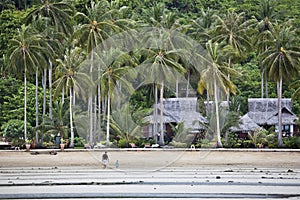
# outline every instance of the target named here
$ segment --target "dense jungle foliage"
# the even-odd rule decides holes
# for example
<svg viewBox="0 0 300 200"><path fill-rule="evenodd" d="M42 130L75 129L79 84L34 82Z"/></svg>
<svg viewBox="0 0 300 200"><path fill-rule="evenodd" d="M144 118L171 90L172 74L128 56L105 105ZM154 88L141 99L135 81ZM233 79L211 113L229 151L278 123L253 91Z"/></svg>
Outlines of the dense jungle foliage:
<svg viewBox="0 0 300 200"><path fill-rule="evenodd" d="M85 143L92 145L101 143L122 146L128 146L131 141L144 145L145 141L140 141L144 117L152 112L152 106L158 99L179 96L172 89L164 86L168 78L173 78L173 71L164 71L158 67L172 68L189 82L196 93L180 95L184 97L196 95L199 100L199 111L205 115L209 115L202 105L207 100L230 101L231 118L220 127L213 129L218 136L218 146L222 146L221 140L229 146L230 141L235 141L232 135L224 141L230 126L236 124L237 116L241 116L247 112L247 98L293 98L293 112L300 118L300 0L165 0L159 1L149 0L2 0L0 4L0 127L0 134L17 145L23 145L25 139L33 141L36 145L49 146L54 145L56 136L69 138L69 147L81 146ZM181 55L188 54L170 40L172 48L164 48L150 45L148 49L138 48L125 52L117 48L103 53L109 66L101 72L101 77L91 71L101 64L91 62L97 57L95 49L116 34L132 30L140 30L145 27L179 32L202 46L212 58L202 62L197 56L193 57L200 66L192 66L187 58ZM115 87L130 91L136 88L131 94L130 105L111 116L111 112L116 111L111 104L118 97L112 93ZM134 69L141 65L148 65L154 68L150 74L160 80L155 84L150 83L137 87L142 78L134 76ZM124 73L134 77L133 86L124 80ZM299 149L300 142L289 140L284 143ZM83 60L89 67L89 72L82 71ZM95 94L91 96L88 88L93 88ZM178 86L186 88L185 82ZM127 119L128 112L133 119ZM278 145L283 146L279 138ZM77 114L85 111L85 115ZM87 134L80 134L83 130Z"/></svg>

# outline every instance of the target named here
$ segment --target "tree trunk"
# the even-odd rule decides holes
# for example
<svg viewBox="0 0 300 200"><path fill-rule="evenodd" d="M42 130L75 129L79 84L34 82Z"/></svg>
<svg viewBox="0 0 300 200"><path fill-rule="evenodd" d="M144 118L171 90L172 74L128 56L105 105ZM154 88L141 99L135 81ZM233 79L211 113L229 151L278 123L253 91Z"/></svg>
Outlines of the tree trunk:
<svg viewBox="0 0 300 200"><path fill-rule="evenodd" d="M27 69L25 55L23 58L25 64L24 71L24 140L28 139L27 138L27 111L26 113L27 107Z"/></svg>
<svg viewBox="0 0 300 200"><path fill-rule="evenodd" d="M265 88L266 94L266 98L268 98L268 80L266 74L265 77Z"/></svg>
<svg viewBox="0 0 300 200"><path fill-rule="evenodd" d="M97 126L96 128L97 124L97 97L95 94L94 99L94 110L93 125L94 134L93 141L95 145L96 143L96 134Z"/></svg>
<svg viewBox="0 0 300 200"><path fill-rule="evenodd" d="M227 98L227 103L229 106L230 93L230 89L229 88L225 89L227 90L227 96L226 94ZM229 58L228 61L228 67L231 68L231 58ZM228 78L230 81L230 74L228 74Z"/></svg>
<svg viewBox="0 0 300 200"><path fill-rule="evenodd" d="M106 140L106 146L109 147L109 145L110 139L109 141L110 133L109 134L110 126L110 92L108 92L107 108L107 125Z"/></svg>
<svg viewBox="0 0 300 200"><path fill-rule="evenodd" d="M38 67L36 67L36 89L35 94L36 92L35 96L36 94L36 103L35 101L36 105L35 104L36 108L36 124L35 141L37 145L39 140L38 135L38 131L39 119L38 114L39 116L39 112L38 105L39 107L38 100Z"/></svg>
<svg viewBox="0 0 300 200"><path fill-rule="evenodd" d="M157 117L158 113L157 111L158 97L157 84L155 84L155 96L154 111L154 125L153 123L154 128L153 126L154 132L155 141L156 145L158 143L158 139L157 136L158 138L157 131Z"/></svg>
<svg viewBox="0 0 300 200"><path fill-rule="evenodd" d="M261 98L264 98L264 68L261 73Z"/></svg>
<svg viewBox="0 0 300 200"><path fill-rule="evenodd" d="M62 104L64 104L65 94L65 88L63 84L62 91Z"/></svg>
<svg viewBox="0 0 300 200"><path fill-rule="evenodd" d="M52 63L50 59L49 61L49 116L51 120L52 118Z"/></svg>
<svg viewBox="0 0 300 200"><path fill-rule="evenodd" d="M281 76L279 81L277 82L278 88L278 92L277 90L278 94L278 147L283 147L282 134L282 76Z"/></svg>
<svg viewBox="0 0 300 200"><path fill-rule="evenodd" d="M91 94L89 94L88 101L88 108L89 124L89 144L92 145L93 143L93 103L92 99L93 100L91 96Z"/></svg>
<svg viewBox="0 0 300 200"><path fill-rule="evenodd" d="M207 100L206 111L206 115L207 117L210 112L210 105L209 101L210 103L209 89L209 84L207 84L207 91L206 89L207 93Z"/></svg>
<svg viewBox="0 0 300 200"><path fill-rule="evenodd" d="M70 145L69 145L72 149L74 146L74 135L73 120L73 115L72 108L72 104L73 94L71 86L70 89L70 99L69 106L70 110L69 108L70 112L70 126L71 134Z"/></svg>
<svg viewBox="0 0 300 200"><path fill-rule="evenodd" d="M188 71L188 77L186 89L186 97L190 96L189 95L189 91L190 77L190 71Z"/></svg>
<svg viewBox="0 0 300 200"><path fill-rule="evenodd" d="M217 138L217 147L222 148L223 146L222 147L221 136L220 129L219 114L218 101L217 88L217 84L215 76L214 77L214 96L215 102L216 118Z"/></svg>
<svg viewBox="0 0 300 200"><path fill-rule="evenodd" d="M179 96L179 85L178 76L176 79L176 95L175 93L177 99Z"/></svg>
<svg viewBox="0 0 300 200"><path fill-rule="evenodd" d="M163 146L164 146L165 143L164 138L164 125L163 114L164 110L163 103L163 99L164 85L164 81L162 81L160 91L160 145Z"/></svg>
<svg viewBox="0 0 300 200"><path fill-rule="evenodd" d="M97 88L98 98L97 96L98 104L98 121L97 125L98 129L97 127L98 133L98 141L100 144L101 138L101 92L100 83L97 84ZM98 79L99 81L101 77L99 76L101 76L100 73L101 67L100 69L100 64L98 64Z"/></svg>
<svg viewBox="0 0 300 200"><path fill-rule="evenodd" d="M90 140L89 142L92 147L93 141L93 96L92 92L90 92L88 98L88 103L89 109L88 107L89 112L88 117L89 115L89 135ZM91 54L90 62L91 60L90 70L90 72L89 70L91 80L92 80L93 66L93 57L94 52L92 49L90 56Z"/></svg>
<svg viewBox="0 0 300 200"><path fill-rule="evenodd" d="M100 84L97 86L99 87L98 90L98 99L97 97L98 101L98 120L97 125L98 129L97 127L98 131L98 142L101 142L101 103L100 92L101 94L100 89Z"/></svg>
<svg viewBox="0 0 300 200"><path fill-rule="evenodd" d="M73 105L74 106L75 106L76 100L76 93L74 89L73 92L73 103L72 101Z"/></svg>
<svg viewBox="0 0 300 200"><path fill-rule="evenodd" d="M47 93L46 92L47 76L47 69L45 68L44 67L43 78L42 82L43 86L43 108L42 119L44 123L46 112L46 99L47 95L46 95Z"/></svg>
<svg viewBox="0 0 300 200"><path fill-rule="evenodd" d="M42 119L42 120L44 124L45 120L47 105L46 106L47 102L47 68L44 68L44 69L42 77L43 94L43 104ZM43 133L42 131L41 140L41 145L43 142L44 135L44 131L42 128Z"/></svg>
<svg viewBox="0 0 300 200"><path fill-rule="evenodd" d="M266 93L265 97L268 98L268 75L266 71L265 72L263 71L264 72L264 76L263 76L265 80L265 85L266 89L265 87L265 93ZM268 48L268 47L266 44L265 48L265 52ZM262 82L262 87L263 87L263 83ZM263 88L262 89L263 92Z"/></svg>

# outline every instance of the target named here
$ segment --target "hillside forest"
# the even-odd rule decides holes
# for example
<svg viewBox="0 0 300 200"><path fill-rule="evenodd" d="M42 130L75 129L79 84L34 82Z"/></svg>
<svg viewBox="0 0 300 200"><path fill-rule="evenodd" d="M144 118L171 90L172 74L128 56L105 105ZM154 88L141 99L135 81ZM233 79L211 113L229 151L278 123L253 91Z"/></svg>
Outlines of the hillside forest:
<svg viewBox="0 0 300 200"><path fill-rule="evenodd" d="M239 117L247 113L247 98L291 98L293 103L293 111L300 119L300 0L293 0L160 0L1 0L0 5L0 135L15 146L23 146L27 142L38 148L52 147L61 142L67 142L70 148L99 145L115 147L128 147L131 142L141 147L149 144L169 145L162 136L159 141L143 136L143 128L148 123L145 119L152 113L159 115L156 108L161 106L162 98L181 97L198 97L198 111L209 120L203 127L212 132L216 147L255 147L262 142L268 147L279 147L300 148L300 137L282 138L280 128L278 133L273 130L260 131L250 136L248 141L242 141L230 132L230 127L237 125ZM177 136L177 144L187 143L188 133L181 123L174 128ZM205 137L193 143L197 147L204 147L212 141ZM214 113L209 113L205 107L204 101L211 101L215 106ZM228 102L228 108L225 113L222 109L222 102ZM155 125L162 130L163 124L162 120ZM277 126L281 126L280 116L281 112L278 107L279 122Z"/></svg>

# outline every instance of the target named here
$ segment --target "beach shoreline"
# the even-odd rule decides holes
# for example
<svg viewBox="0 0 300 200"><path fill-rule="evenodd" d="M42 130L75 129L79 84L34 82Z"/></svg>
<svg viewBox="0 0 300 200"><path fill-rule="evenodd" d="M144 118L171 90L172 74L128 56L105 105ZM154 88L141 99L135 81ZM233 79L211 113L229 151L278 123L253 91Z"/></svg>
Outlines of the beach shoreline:
<svg viewBox="0 0 300 200"><path fill-rule="evenodd" d="M187 168L210 167L234 167L269 168L300 168L300 150L274 149L263 150L259 149L238 149L240 150L216 149L183 150L177 149L168 150L162 149L151 149L147 150L131 149L97 149L85 150L67 149L62 152L58 149L48 150L39 150L34 149L29 152L21 151L0 151L0 167L73 167L83 167L98 168L101 164L101 158L103 153L107 150L110 160L109 167L114 168L117 160L120 168L127 169L150 169L166 167L167 168ZM52 155L51 152L56 152L56 155Z"/></svg>

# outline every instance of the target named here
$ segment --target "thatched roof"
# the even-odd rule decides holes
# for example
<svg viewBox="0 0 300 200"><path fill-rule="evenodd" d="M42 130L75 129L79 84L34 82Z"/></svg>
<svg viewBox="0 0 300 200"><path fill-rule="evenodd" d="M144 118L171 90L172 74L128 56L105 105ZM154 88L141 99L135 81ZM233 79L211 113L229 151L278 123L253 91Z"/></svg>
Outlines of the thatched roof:
<svg viewBox="0 0 300 200"><path fill-rule="evenodd" d="M265 99L261 98L249 98L248 101L248 113L240 119L240 123L238 127L231 127L232 132L242 132L246 133L250 131L253 131L261 126L267 125L272 126L278 124L278 98L269 98ZM292 103L291 99L282 99L282 125L288 125L295 124L295 120L299 118L291 111L292 107Z"/></svg>
<svg viewBox="0 0 300 200"><path fill-rule="evenodd" d="M261 127L257 125L248 115L249 114L246 114L242 117L241 117L239 121L240 123L238 127L231 127L231 131L236 132L245 132L243 133L251 132Z"/></svg>
<svg viewBox="0 0 300 200"><path fill-rule="evenodd" d="M248 116L258 125L274 125L278 124L278 99L272 98L265 99L259 98L255 99L248 99ZM284 125L291 124L295 124L295 122L294 122L297 118L297 116L291 111L292 107L292 104L291 99L282 99L282 124Z"/></svg>
<svg viewBox="0 0 300 200"><path fill-rule="evenodd" d="M248 112L277 112L278 110L278 99L276 98L249 98L248 101ZM287 98L283 98L285 99L282 99L282 108L285 107L290 110L292 109L292 104L293 106L291 99Z"/></svg>
<svg viewBox="0 0 300 200"><path fill-rule="evenodd" d="M168 99L164 99L163 102L163 119L164 123L175 123L184 122L184 124L186 128L197 129L203 129L197 124L193 125L193 121L197 120L203 123L207 122L206 118L202 116L199 112L196 111L197 105L197 98L170 98ZM147 119L150 123L159 122L160 122L160 114L159 115L155 117L153 114L149 116L148 115ZM156 105L158 109L158 113L160 113L160 103L159 105Z"/></svg>

